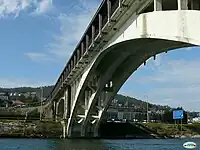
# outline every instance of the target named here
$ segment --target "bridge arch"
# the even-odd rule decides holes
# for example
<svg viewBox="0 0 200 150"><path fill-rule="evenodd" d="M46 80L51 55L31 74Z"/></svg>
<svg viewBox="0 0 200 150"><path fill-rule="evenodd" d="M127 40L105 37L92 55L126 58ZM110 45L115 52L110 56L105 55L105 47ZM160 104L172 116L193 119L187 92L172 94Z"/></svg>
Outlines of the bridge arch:
<svg viewBox="0 0 200 150"><path fill-rule="evenodd" d="M200 35L196 34L195 28L196 30L200 24L200 20L195 19L200 17L200 11L189 10L178 11L167 11L153 12L139 15L136 19L134 14L111 40L108 43L100 53L96 57L86 70L80 81L70 117L68 123L67 131L70 136L72 125L72 118L74 118L76 114L77 104L80 101L84 94L84 89L86 88L87 84L94 72L100 72L100 76L96 91L90 97L88 105L88 109L83 122L83 130L85 130L89 118L92 110L95 104L97 99L108 81L112 81L113 85L112 93L111 91L108 95L105 106L101 111L95 125L95 130L97 131L101 118L110 102L114 97L121 87L133 72L143 63L149 58L159 53L174 49L183 47L187 47L196 45L200 45ZM195 21L195 24L191 23Z"/></svg>
<svg viewBox="0 0 200 150"><path fill-rule="evenodd" d="M63 119L64 113L64 98L62 98L57 102L56 107L56 117L62 119Z"/></svg>

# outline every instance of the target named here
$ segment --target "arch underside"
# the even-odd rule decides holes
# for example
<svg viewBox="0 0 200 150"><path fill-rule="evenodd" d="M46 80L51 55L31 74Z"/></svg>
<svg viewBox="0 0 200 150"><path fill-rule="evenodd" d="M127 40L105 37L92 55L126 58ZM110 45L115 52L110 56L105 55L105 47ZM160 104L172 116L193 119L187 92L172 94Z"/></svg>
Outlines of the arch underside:
<svg viewBox="0 0 200 150"><path fill-rule="evenodd" d="M63 119L64 111L64 99L63 98L61 99L57 102L57 109L56 107L57 114L56 112L57 117L61 118L62 119Z"/></svg>
<svg viewBox="0 0 200 150"><path fill-rule="evenodd" d="M140 30L139 36L130 36L130 33L133 29L126 27L123 32L123 40L120 34L115 40L111 39L112 43L109 43L107 47L97 55L97 56L87 69L86 72L87 74L82 77L81 82L77 90L77 94L71 114L68 123L67 132L72 134L74 121L77 117L78 111L84 109L79 107L79 103L84 103L84 93L89 81L93 78L95 74L98 74L98 81L96 84L96 88L90 95L87 108L83 113L84 117L81 126L82 127L81 132L84 137L87 131L87 127L91 126L91 121L95 119L91 116L97 116L94 124L93 125L95 130L97 131L101 120L104 113L107 109L111 101L125 82L138 67L142 64L149 58L157 54L178 48L194 46L195 45L200 45L200 39L196 35L192 40L191 36L197 34L192 30L188 30L188 28L194 28L192 24L184 23L188 26L182 28L184 33L183 35L175 31L174 35L168 37L167 33L163 32L165 28L167 32L176 27L177 24L166 26L167 25L158 26L162 29L158 31L151 31L147 26L141 30L141 29L145 22L149 22L151 17L152 13L148 13L150 14L140 15L137 20L137 27L139 31L137 31L137 34ZM103 100L103 105L99 108L97 103L100 99L102 92L108 96ZM112 86L111 91L105 91L105 87L108 81L112 81ZM157 17L162 23L162 19L170 18L171 11L169 17L166 11L165 18L161 18ZM200 13L195 11L196 16L200 17ZM185 11L183 15L188 15ZM158 28L157 25L153 27ZM187 34L185 31L187 28ZM192 19L187 19L190 21ZM140 23L141 19L143 21ZM200 26L200 21L198 23ZM178 14L176 15L182 16Z"/></svg>

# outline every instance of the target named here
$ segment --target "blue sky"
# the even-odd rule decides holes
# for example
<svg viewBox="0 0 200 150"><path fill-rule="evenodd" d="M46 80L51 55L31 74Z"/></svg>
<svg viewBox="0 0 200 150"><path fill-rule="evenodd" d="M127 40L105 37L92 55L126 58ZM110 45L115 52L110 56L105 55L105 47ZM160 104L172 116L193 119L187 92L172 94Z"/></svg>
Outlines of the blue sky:
<svg viewBox="0 0 200 150"><path fill-rule="evenodd" d="M97 8L101 0L18 0L0 0L0 47L1 51L0 60L1 65L0 80L0 87L36 86L54 84L56 80L83 33L86 27ZM200 111L199 105L200 105L200 52L198 47L172 51L159 55L155 61L151 59L147 61L147 65L139 68L137 72L132 75L120 90L120 93L142 99L143 99L146 94L149 102L173 106L173 107L182 106L187 109Z"/></svg>

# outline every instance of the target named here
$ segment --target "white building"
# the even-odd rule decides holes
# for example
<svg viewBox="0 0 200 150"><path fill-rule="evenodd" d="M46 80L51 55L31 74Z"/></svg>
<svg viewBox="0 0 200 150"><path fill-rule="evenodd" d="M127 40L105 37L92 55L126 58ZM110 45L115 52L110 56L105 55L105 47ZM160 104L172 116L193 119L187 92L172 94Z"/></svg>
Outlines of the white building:
<svg viewBox="0 0 200 150"><path fill-rule="evenodd" d="M193 122L200 122L200 117L195 117L197 118L193 118L192 121Z"/></svg>

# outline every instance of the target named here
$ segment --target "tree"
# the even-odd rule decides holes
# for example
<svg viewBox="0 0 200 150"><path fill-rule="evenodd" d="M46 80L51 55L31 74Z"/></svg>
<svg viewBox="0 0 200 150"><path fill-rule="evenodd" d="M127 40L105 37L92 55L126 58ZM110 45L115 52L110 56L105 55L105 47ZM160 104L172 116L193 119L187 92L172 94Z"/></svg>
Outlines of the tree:
<svg viewBox="0 0 200 150"><path fill-rule="evenodd" d="M35 95L32 100L33 103L35 103L39 101L39 100L36 95Z"/></svg>
<svg viewBox="0 0 200 150"><path fill-rule="evenodd" d="M32 96L29 95L26 99L26 103L33 103L33 99Z"/></svg>
<svg viewBox="0 0 200 150"><path fill-rule="evenodd" d="M19 100L25 103L26 102L26 98L22 93L19 97Z"/></svg>

